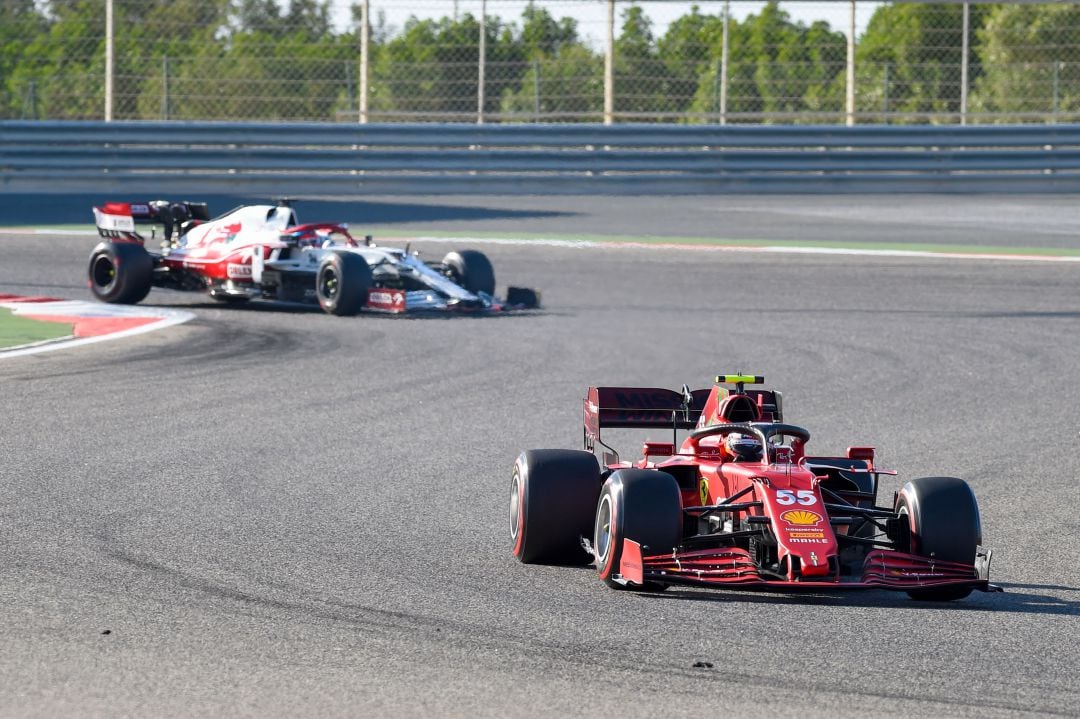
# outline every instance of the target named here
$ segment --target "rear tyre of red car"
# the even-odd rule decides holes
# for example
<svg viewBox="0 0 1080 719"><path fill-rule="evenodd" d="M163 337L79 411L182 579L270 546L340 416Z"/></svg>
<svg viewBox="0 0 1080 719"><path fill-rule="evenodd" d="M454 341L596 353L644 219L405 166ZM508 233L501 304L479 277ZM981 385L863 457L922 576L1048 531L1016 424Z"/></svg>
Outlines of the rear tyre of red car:
<svg viewBox="0 0 1080 719"><path fill-rule="evenodd" d="M483 253L473 250L464 250L449 253L443 258L443 263L450 271L453 278L460 286L473 293L483 292L489 295L494 295L495 289L495 276L493 267L489 259Z"/></svg>
<svg viewBox="0 0 1080 719"><path fill-rule="evenodd" d="M119 304L136 304L147 296L151 288L154 265L153 259L142 245L128 242L102 242L97 245L91 254L88 271L89 283L92 294L101 301Z"/></svg>
<svg viewBox="0 0 1080 719"><path fill-rule="evenodd" d="M588 565L592 559L582 546L581 538L589 536L592 530L594 513L601 484L598 464L592 453L578 450L549 449L524 451L516 460L512 473L509 512L512 552L522 563Z"/></svg>
<svg viewBox="0 0 1080 719"><path fill-rule="evenodd" d="M955 477L925 477L909 481L897 495L896 512L908 517L911 536L911 553L940 560L974 565L977 548L981 541L981 525L976 497L966 482ZM965 597L973 590L965 587L916 590L907 592L913 599L933 601L949 601Z"/></svg>
<svg viewBox="0 0 1080 719"><path fill-rule="evenodd" d="M601 579L614 588L627 588L614 580L619 573L624 539L631 539L642 545L644 554L669 552L681 543L683 527L683 516L679 488L674 478L664 472L638 469L622 469L613 473L604 484L597 504L593 542L597 570ZM647 583L644 588L656 590L666 588L663 584Z"/></svg>
<svg viewBox="0 0 1080 719"><path fill-rule="evenodd" d="M351 316L357 314L367 302L369 290L372 284L372 274L369 266L363 257L355 253L344 251L332 251L321 261L316 278L316 293L319 304L325 312L339 316Z"/></svg>

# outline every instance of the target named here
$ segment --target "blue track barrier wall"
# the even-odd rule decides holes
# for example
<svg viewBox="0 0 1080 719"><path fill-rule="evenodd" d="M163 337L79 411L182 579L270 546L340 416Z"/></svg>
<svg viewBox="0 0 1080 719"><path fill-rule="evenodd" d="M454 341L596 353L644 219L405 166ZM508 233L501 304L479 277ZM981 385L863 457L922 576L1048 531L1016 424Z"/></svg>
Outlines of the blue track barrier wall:
<svg viewBox="0 0 1080 719"><path fill-rule="evenodd" d="M30 121L1 121L0 126L0 192L81 192L145 188L160 192L194 191L279 193L406 194L662 194L890 192L1080 192L1080 125L922 126L825 126L597 124L314 124Z"/></svg>

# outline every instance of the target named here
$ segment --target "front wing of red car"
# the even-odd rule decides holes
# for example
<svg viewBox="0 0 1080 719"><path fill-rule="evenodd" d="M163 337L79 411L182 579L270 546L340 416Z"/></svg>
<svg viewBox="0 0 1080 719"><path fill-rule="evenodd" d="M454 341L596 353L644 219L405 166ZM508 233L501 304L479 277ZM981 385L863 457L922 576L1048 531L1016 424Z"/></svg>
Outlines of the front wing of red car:
<svg viewBox="0 0 1080 719"><path fill-rule="evenodd" d="M621 581L630 586L651 583L784 591L809 591L875 589L910 591L951 587L967 587L987 592L1003 591L1000 587L989 583L989 566L993 551L979 548L974 565L942 561L893 550L875 549L868 552L863 563L861 575L852 580L794 580L762 572L755 564L749 552L737 547L678 551L662 554L643 554L641 544L625 538L620 565Z"/></svg>

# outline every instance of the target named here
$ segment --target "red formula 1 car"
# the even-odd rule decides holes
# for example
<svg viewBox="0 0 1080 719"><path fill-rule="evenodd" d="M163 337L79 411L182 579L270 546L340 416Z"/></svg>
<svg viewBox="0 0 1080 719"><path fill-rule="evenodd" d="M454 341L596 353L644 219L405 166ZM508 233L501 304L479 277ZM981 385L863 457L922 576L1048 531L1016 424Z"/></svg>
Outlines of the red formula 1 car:
<svg viewBox="0 0 1080 719"><path fill-rule="evenodd" d="M876 506L878 476L896 473L876 468L872 447L850 447L843 457L807 455L808 430L784 422L781 392L751 387L765 381L759 376L723 375L711 389L674 391L654 388L590 387L584 403L584 450L532 450L521 453L513 467L509 510L513 553L522 563L595 564L601 579L612 586L660 589L675 584L780 590L894 589L921 600L952 600L967 596L972 590L1001 591L988 583L991 551L981 547L981 524L975 497L965 481L948 476L913 479L897 493L892 507ZM671 429L673 442L645 442L642 460L621 462L617 453L601 440L601 428ZM690 430L679 446L674 441L679 430ZM594 456L597 447L603 450L603 470Z"/></svg>

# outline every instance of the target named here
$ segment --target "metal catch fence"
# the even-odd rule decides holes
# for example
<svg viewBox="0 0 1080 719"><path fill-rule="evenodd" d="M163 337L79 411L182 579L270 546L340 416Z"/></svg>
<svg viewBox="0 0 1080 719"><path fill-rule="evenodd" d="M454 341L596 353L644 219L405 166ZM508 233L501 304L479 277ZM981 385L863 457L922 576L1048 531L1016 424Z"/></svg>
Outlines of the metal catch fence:
<svg viewBox="0 0 1080 719"><path fill-rule="evenodd" d="M1067 2L992 4L948 0L929 3L828 1L806 2L565 0L167 0L0 0L0 119L93 119L387 122L407 121L530 122L826 123L965 123L1070 122L1080 119L1080 5Z"/></svg>

